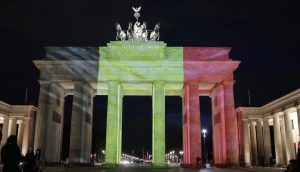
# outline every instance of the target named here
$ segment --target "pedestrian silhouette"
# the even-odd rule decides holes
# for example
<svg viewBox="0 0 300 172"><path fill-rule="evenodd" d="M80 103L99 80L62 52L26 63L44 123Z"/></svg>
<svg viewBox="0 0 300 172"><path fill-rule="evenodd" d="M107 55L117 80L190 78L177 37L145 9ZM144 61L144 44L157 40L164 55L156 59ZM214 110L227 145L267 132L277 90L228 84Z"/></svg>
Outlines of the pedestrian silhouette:
<svg viewBox="0 0 300 172"><path fill-rule="evenodd" d="M21 155L19 147L17 145L17 137L14 135L12 135L8 137L6 144L2 147L1 152L1 158L3 162L3 172L21 172L20 169L19 165L21 160Z"/></svg>
<svg viewBox="0 0 300 172"><path fill-rule="evenodd" d="M201 166L201 157L197 156L196 159L196 166L197 168Z"/></svg>
<svg viewBox="0 0 300 172"><path fill-rule="evenodd" d="M35 156L33 152L33 149L30 147L28 150L28 151L24 158L24 168L23 172L34 172L35 170Z"/></svg>
<svg viewBox="0 0 300 172"><path fill-rule="evenodd" d="M41 149L37 149L36 151L35 160L35 164L36 172L42 172L45 168L46 167L45 164L44 160L41 154L42 154L41 151Z"/></svg>

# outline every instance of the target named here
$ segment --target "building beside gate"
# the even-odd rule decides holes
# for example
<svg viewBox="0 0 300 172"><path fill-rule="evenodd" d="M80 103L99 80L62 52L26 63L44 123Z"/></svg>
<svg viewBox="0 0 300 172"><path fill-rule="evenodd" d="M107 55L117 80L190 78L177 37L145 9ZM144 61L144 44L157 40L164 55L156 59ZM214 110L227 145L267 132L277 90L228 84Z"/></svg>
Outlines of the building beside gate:
<svg viewBox="0 0 300 172"><path fill-rule="evenodd" d="M270 157L276 159L276 164L279 166L287 165L291 159L295 159L298 150L297 145L300 139L299 137L300 115L300 88L267 104L261 107L240 107L236 109L238 120L240 150L240 160L245 166L268 164L270 163Z"/></svg>
<svg viewBox="0 0 300 172"><path fill-rule="evenodd" d="M33 147L34 139L35 121L37 108L31 105L11 105L6 103L2 101L0 101L0 124L2 136L1 141L1 148L6 143L7 139L10 135L16 135L17 137L17 142L21 152L24 156L27 152L29 147Z"/></svg>

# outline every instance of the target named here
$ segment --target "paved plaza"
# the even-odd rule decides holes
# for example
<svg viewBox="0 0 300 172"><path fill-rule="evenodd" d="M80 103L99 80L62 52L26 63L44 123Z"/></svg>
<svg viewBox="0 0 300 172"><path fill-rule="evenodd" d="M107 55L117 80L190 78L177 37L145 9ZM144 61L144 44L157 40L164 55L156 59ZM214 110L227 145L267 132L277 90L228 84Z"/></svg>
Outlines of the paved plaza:
<svg viewBox="0 0 300 172"><path fill-rule="evenodd" d="M47 167L45 171L46 172L120 172L118 171L127 172L132 172L130 171L137 172L141 171L144 172L193 172L199 172L197 171L206 172L241 172L239 171L248 172L282 172L286 169L274 168L259 168L261 167L255 168L246 168L226 169L215 168L199 169L179 168L160 169L146 168L112 168L108 169L100 168L94 167L96 168L86 167L66 167L68 168L60 167Z"/></svg>

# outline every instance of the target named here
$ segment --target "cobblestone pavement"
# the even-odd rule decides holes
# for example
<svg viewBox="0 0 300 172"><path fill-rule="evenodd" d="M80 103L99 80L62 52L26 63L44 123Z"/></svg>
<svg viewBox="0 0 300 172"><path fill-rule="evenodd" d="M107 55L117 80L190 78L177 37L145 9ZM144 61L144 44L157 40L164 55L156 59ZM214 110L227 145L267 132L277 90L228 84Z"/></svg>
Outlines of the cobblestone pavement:
<svg viewBox="0 0 300 172"><path fill-rule="evenodd" d="M66 167L68 168L60 167L46 167L48 168L44 171L47 172L132 172L160 172L282 172L286 169L274 168L259 168L261 167L253 168L246 168L226 169L215 168L207 169L198 169L178 168L161 169L145 168L105 168L107 169L94 167L95 168L87 167Z"/></svg>
<svg viewBox="0 0 300 172"><path fill-rule="evenodd" d="M243 168L243 167L232 169L226 168L228 169L212 168L195 169L183 168L169 168L163 169L143 168L111 168L91 167L65 167L51 166L53 167L48 167L43 171L46 172L282 172L286 169L284 168L263 168L259 167L251 168ZM0 164L0 171L2 171L2 164Z"/></svg>

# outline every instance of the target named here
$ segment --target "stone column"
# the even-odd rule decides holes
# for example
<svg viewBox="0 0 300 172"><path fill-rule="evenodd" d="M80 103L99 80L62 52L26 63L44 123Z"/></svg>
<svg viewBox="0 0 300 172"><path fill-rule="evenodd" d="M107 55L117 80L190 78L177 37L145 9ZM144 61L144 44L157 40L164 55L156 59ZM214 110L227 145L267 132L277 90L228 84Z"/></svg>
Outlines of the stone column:
<svg viewBox="0 0 300 172"><path fill-rule="evenodd" d="M270 132L269 123L269 119L265 118L263 121L263 130L264 146L264 160L266 164L266 165L270 165L269 162L270 157L272 157L271 139Z"/></svg>
<svg viewBox="0 0 300 172"><path fill-rule="evenodd" d="M292 122L290 116L290 112L287 110L285 110L284 113L285 130L286 140L286 144L287 162L289 162L289 160L294 159L296 158L296 154L295 152L293 139L292 126Z"/></svg>
<svg viewBox="0 0 300 172"><path fill-rule="evenodd" d="M258 161L257 146L256 130L255 123L253 122L251 122L250 129L251 132L250 133L251 146L252 158L253 165L258 165Z"/></svg>
<svg viewBox="0 0 300 172"><path fill-rule="evenodd" d="M12 135L15 135L15 137L17 133L16 132L17 123L15 122L17 122L16 118L9 118L9 125L8 129L9 127L8 133L8 137Z"/></svg>
<svg viewBox="0 0 300 172"><path fill-rule="evenodd" d="M86 97L87 98L83 105L86 109L86 111L84 115L84 119L82 122L83 127L82 129L82 133L83 131L81 142L82 140L82 157L83 155L84 159L89 160L91 154L92 136L92 131L93 113L93 101L94 93L93 89L90 85L86 85L84 89L84 94Z"/></svg>
<svg viewBox="0 0 300 172"><path fill-rule="evenodd" d="M225 129L226 149L226 163L227 165L231 165L238 166L239 164L238 136L237 119L236 113L234 109L234 102L233 87L234 81L225 81L223 82L224 88L224 100L225 120Z"/></svg>
<svg viewBox="0 0 300 172"><path fill-rule="evenodd" d="M298 123L298 127L299 131L298 131L300 135L300 105L298 105L297 107L297 111ZM300 104L300 102L298 103Z"/></svg>
<svg viewBox="0 0 300 172"><path fill-rule="evenodd" d="M122 132L122 115L123 95L123 91L122 87L120 83L115 81L109 81L108 84L108 97L107 118L106 139L106 153L105 160L107 165L116 165L120 164L121 158Z"/></svg>
<svg viewBox="0 0 300 172"><path fill-rule="evenodd" d="M9 120L9 118L5 116L4 117L3 116L4 120L2 128L2 136L1 145L1 149L3 147L7 140L8 134Z"/></svg>
<svg viewBox="0 0 300 172"><path fill-rule="evenodd" d="M74 83L74 93L72 109L71 125L70 142L70 148L69 157L71 162L76 163L88 163L88 159L84 156L83 143L87 141L88 140L82 140L82 137L84 133L84 124L87 111L85 104L86 106L87 97L84 90L86 82L77 81L75 82Z"/></svg>
<svg viewBox="0 0 300 172"><path fill-rule="evenodd" d="M183 111L183 147L184 155L183 153L184 162L183 162L185 166L196 166L196 160L197 156L198 156L202 157L201 146L201 132L200 113L199 94L198 96L199 88L198 89L199 85L198 83L186 83L184 87Z"/></svg>
<svg viewBox="0 0 300 172"><path fill-rule="evenodd" d="M24 122L23 121L19 123L18 133L17 138L17 142L20 149L21 150L22 149L22 145L24 132Z"/></svg>
<svg viewBox="0 0 300 172"><path fill-rule="evenodd" d="M276 160L277 166L282 166L283 164L283 159L282 146L282 142L280 128L279 114L274 114L273 119L274 135L275 144Z"/></svg>
<svg viewBox="0 0 300 172"><path fill-rule="evenodd" d="M160 82L156 82L153 84L152 105L152 134L152 162L153 166L165 166L165 114L165 94L164 83Z"/></svg>
<svg viewBox="0 0 300 172"><path fill-rule="evenodd" d="M43 152L45 149L46 138L47 132L47 125L48 119L51 114L50 112L52 112L52 107L49 94L52 84L48 82L42 81L40 81L40 88L39 97L38 108L36 117L36 121L34 143L34 150L38 149L39 147Z"/></svg>
<svg viewBox="0 0 300 172"><path fill-rule="evenodd" d="M248 120L243 120L243 131L244 147L244 160L245 166L250 166L251 164L251 162L250 143L249 136L250 138L249 129L249 124Z"/></svg>
<svg viewBox="0 0 300 172"><path fill-rule="evenodd" d="M282 117L280 117L280 126L282 145L283 162L284 165L287 165L288 161L287 163L287 158L286 147L287 149L286 140L285 129L284 118Z"/></svg>
<svg viewBox="0 0 300 172"><path fill-rule="evenodd" d="M263 140L263 129L262 122L261 120L257 120L256 122L257 126L257 144L258 160L259 164L262 165L264 160L264 155Z"/></svg>
<svg viewBox="0 0 300 172"><path fill-rule="evenodd" d="M21 152L24 156L27 152L29 147L29 141L30 133L31 125L30 127L31 122L31 118L27 117L25 117L25 122L24 133L21 150Z"/></svg>
<svg viewBox="0 0 300 172"><path fill-rule="evenodd" d="M213 140L213 164L220 167L225 166L227 158L226 159L227 154L226 143L226 137L225 130L226 126L225 117L224 96L224 86L221 84L217 84L215 88L213 89L211 93L212 117L212 126L213 134L212 132Z"/></svg>

